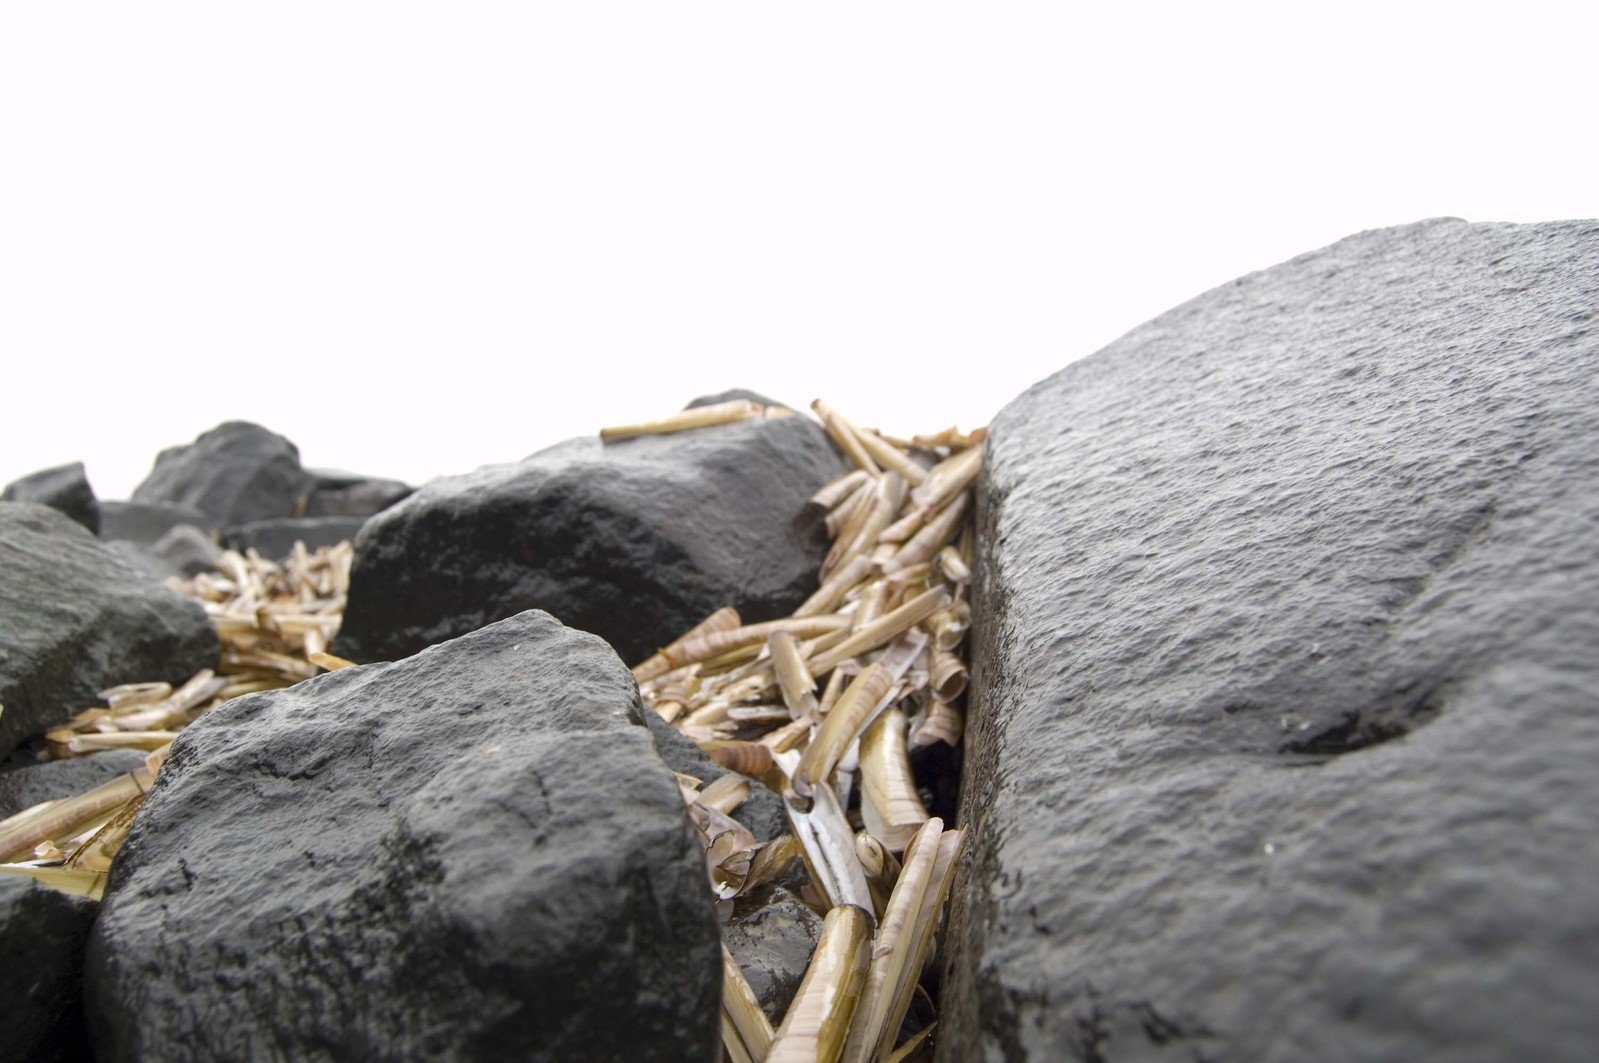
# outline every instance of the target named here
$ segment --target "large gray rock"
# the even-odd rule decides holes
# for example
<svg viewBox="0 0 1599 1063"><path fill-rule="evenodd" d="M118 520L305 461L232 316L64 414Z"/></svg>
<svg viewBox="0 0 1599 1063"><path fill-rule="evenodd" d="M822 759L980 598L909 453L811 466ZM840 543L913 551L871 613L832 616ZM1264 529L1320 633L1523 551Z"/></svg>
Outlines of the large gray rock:
<svg viewBox="0 0 1599 1063"><path fill-rule="evenodd" d="M574 439L514 463L436 480L368 522L358 539L349 601L337 651L356 660L394 659L527 608L545 608L568 624L606 638L631 665L720 607L734 604L749 622L786 615L812 591L828 542L816 516L802 514L807 496L845 470L842 460L817 424L799 416L604 443L597 438Z"/></svg>
<svg viewBox="0 0 1599 1063"><path fill-rule="evenodd" d="M174 529L180 527L194 527L205 533L213 533L218 529L215 519L190 507L148 502L107 500L100 503L100 538L109 541L127 541L146 547L155 545Z"/></svg>
<svg viewBox="0 0 1599 1063"><path fill-rule="evenodd" d="M572 1059L711 1060L717 1055L720 958L714 908L701 854L673 778L656 756L630 675L604 643L531 611L398 663L337 671L291 688L231 701L183 731L118 857L108 898L91 940L86 991L97 1053L104 1059Z"/></svg>
<svg viewBox="0 0 1599 1063"><path fill-rule="evenodd" d="M0 757L26 738L58 724L90 705L98 691L119 683L163 680L180 684L202 668L216 665L219 649L215 633L200 606L158 583L151 575L113 552L64 514L34 503L0 503L0 706Z"/></svg>
<svg viewBox="0 0 1599 1063"><path fill-rule="evenodd" d="M0 501L19 501L40 503L63 512L95 534L99 533L100 519L99 503L87 479L84 465L80 462L44 469L11 482L0 494Z"/></svg>
<svg viewBox="0 0 1599 1063"><path fill-rule="evenodd" d="M87 756L20 765L0 770L0 820L40 803L78 795L145 765L146 753L134 750L111 750Z"/></svg>
<svg viewBox="0 0 1599 1063"><path fill-rule="evenodd" d="M354 539L364 524L365 517L315 517L311 518L283 518L253 522L226 530L222 537L224 546L240 551L255 549L262 556L269 559L281 559L290 555L296 542L302 542L310 551Z"/></svg>
<svg viewBox="0 0 1599 1063"><path fill-rule="evenodd" d="M0 873L0 998L6 1005L0 1025L0 1060L19 1061L82 1058L83 1043L79 1005L84 947L98 904L41 886L21 876Z"/></svg>
<svg viewBox="0 0 1599 1063"><path fill-rule="evenodd" d="M133 501L193 507L210 517L222 528L272 518L293 516L302 510L315 481L301 465L297 447L289 440L251 422L228 421L198 436L193 443L165 449L157 458L153 470L133 492Z"/></svg>
<svg viewBox="0 0 1599 1063"><path fill-rule="evenodd" d="M994 420L982 493L976 667L963 808L973 843L958 890L940 1033L940 1059L1575 1060L1599 1057L1599 291L1599 224L1485 225L1437 221L1359 235L1198 297L1029 390Z"/></svg>

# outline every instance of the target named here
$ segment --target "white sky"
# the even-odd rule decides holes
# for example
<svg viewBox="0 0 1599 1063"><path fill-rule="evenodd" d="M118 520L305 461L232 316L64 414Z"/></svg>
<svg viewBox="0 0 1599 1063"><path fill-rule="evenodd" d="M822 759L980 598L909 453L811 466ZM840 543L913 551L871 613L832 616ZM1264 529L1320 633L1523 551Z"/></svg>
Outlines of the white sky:
<svg viewBox="0 0 1599 1063"><path fill-rule="evenodd" d="M980 424L1023 387L1203 289L1362 229L1440 215L1523 221L1599 215L1594 57L1599 5L1503 4L1480 16L1467 4L1070 5L899 3L209 3L6 4L0 25L0 483L45 465L84 459L101 497L125 496L159 450L229 417L257 420L297 441L306 462L414 480L515 458L565 437L669 411L696 394L745 385L798 405L820 394L860 421L903 432Z"/></svg>

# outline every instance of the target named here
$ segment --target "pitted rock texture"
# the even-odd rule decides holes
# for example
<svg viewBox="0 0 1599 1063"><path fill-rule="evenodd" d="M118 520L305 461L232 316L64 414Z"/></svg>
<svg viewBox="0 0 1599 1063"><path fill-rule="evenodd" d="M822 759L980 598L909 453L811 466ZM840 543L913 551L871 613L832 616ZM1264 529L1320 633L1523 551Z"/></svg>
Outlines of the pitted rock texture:
<svg viewBox="0 0 1599 1063"><path fill-rule="evenodd" d="M981 490L976 659L963 808L973 844L957 889L938 1053L941 1059L1196 1060L1594 1059L1599 1049L1599 542L1599 222L1479 226L1444 220L1363 234L1222 287L1172 311L1027 391L994 420Z"/></svg>
<svg viewBox="0 0 1599 1063"><path fill-rule="evenodd" d="M200 669L216 666L220 647L202 607L158 583L152 574L119 556L66 515L37 503L0 502L0 706L0 758L23 741L89 707L98 691L122 683L162 680L180 684Z"/></svg>
<svg viewBox="0 0 1599 1063"><path fill-rule="evenodd" d="M86 1047L82 1035L79 1008L84 947L98 903L35 884L26 877L0 874L0 1000L5 1001L4 1021L0 1023L0 1060L25 1061L81 1058Z"/></svg>
<svg viewBox="0 0 1599 1063"><path fill-rule="evenodd" d="M100 529L100 513L98 501L87 479L85 468L81 461L35 472L12 482L0 494L0 501L22 501L39 503L61 511L82 525L93 534L98 534Z"/></svg>
<svg viewBox="0 0 1599 1063"><path fill-rule="evenodd" d="M368 522L357 540L350 598L335 651L354 660L394 659L527 608L546 609L571 626L601 635L632 665L717 609L734 604L748 623L787 615L811 593L828 543L820 520L804 512L807 496L847 470L821 428L804 417L786 417L603 443L597 438L576 438L517 462L433 481Z"/></svg>
<svg viewBox="0 0 1599 1063"><path fill-rule="evenodd" d="M301 465L298 449L287 439L253 423L230 420L200 435L193 443L164 449L157 458L153 470L133 492L133 501L190 507L207 515L221 528L272 518L293 516L304 508L315 481Z"/></svg>
<svg viewBox="0 0 1599 1063"><path fill-rule="evenodd" d="M719 1049L720 956L713 898L675 780L656 755L630 674L602 641L531 611L395 664L343 669L290 688L229 701L183 731L117 859L108 898L91 940L85 992L98 1056L113 1060L576 1059L713 1060Z"/></svg>

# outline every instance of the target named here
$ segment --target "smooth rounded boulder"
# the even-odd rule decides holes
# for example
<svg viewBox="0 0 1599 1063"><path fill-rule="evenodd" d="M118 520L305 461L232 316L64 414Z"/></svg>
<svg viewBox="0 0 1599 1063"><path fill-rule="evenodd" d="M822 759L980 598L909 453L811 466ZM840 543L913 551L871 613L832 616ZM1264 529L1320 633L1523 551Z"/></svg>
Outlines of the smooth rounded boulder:
<svg viewBox="0 0 1599 1063"><path fill-rule="evenodd" d="M700 848L674 778L656 754L630 673L604 642L530 611L397 663L342 669L289 688L232 700L183 730L117 858L104 908L91 937L85 989L96 1054L106 1060L349 1059L568 1060L576 1059L713 1060L719 1051L720 952L713 901Z"/></svg>
<svg viewBox="0 0 1599 1063"><path fill-rule="evenodd" d="M631 664L645 657L715 610L733 604L750 623L788 614L812 592L828 543L819 519L804 512L807 497L847 470L822 428L805 417L789 416L607 442L577 438L516 462L436 480L368 521L357 540L349 602L335 648L352 660L391 660L529 608L545 609L571 626L603 636Z"/></svg>
<svg viewBox="0 0 1599 1063"><path fill-rule="evenodd" d="M954 900L939 1059L1584 1060L1599 1056L1599 312L1599 222L1480 226L1446 219L1362 234L1206 293L1030 389L993 421L980 499L974 669L963 812L973 846Z"/></svg>

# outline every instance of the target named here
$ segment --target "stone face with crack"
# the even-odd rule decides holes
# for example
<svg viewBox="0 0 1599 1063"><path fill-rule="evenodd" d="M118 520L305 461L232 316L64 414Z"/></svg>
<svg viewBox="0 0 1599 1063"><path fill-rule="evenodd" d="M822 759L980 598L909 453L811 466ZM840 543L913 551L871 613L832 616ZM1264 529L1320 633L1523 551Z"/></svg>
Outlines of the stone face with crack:
<svg viewBox="0 0 1599 1063"><path fill-rule="evenodd" d="M939 1051L941 1059L1593 1059L1599 1043L1599 393L1599 224L1483 225L1438 221L1362 234L1204 294L1029 390L994 420L981 497L974 691L963 801L972 850L956 895Z"/></svg>
<svg viewBox="0 0 1599 1063"><path fill-rule="evenodd" d="M216 635L200 605L159 584L154 576L119 556L67 516L42 504L0 502L0 706L0 757L27 738L64 721L90 705L98 691L121 683L163 680L180 684L202 668L216 666L219 651Z"/></svg>
<svg viewBox="0 0 1599 1063"><path fill-rule="evenodd" d="M720 945L703 859L673 777L655 754L630 673L601 641L529 611L396 664L343 669L290 688L232 700L183 731L116 861L108 898L91 940L85 992L97 1051L105 1059L240 1059L266 1055L296 1059L714 1059L718 1048Z"/></svg>
<svg viewBox="0 0 1599 1063"><path fill-rule="evenodd" d="M602 443L598 438L573 439L518 462L433 481L370 520L357 539L350 597L335 651L356 660L394 659L527 608L544 608L572 626L599 634L633 665L721 606L735 605L748 623L786 615L811 593L828 544L820 520L803 512L808 495L846 471L843 460L815 422L796 416Z"/></svg>

